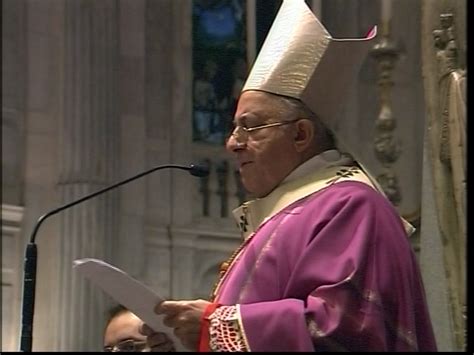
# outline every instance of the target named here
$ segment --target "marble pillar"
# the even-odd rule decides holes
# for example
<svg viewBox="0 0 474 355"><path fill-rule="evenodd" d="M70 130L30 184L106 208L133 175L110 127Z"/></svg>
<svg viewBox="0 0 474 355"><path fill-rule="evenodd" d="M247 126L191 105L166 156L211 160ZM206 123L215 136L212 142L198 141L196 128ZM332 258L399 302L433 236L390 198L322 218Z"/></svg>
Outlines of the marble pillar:
<svg viewBox="0 0 474 355"><path fill-rule="evenodd" d="M61 146L59 189L62 202L67 203L109 185L116 180L119 120L116 110L117 30L117 1L66 0L65 5L64 112L60 132ZM61 214L59 250L59 289L57 349L61 351L97 351L101 349L105 315L108 299L100 290L72 270L72 261L77 258L92 257L107 260L111 258L117 222L118 194L112 191L73 207Z"/></svg>
<svg viewBox="0 0 474 355"><path fill-rule="evenodd" d="M25 138L24 128L25 122L25 91L26 63L25 54L26 50L25 43L25 1L5 0L2 4L2 119L2 203L7 203L13 205L19 205L23 203L24 161L25 150L24 146Z"/></svg>
<svg viewBox="0 0 474 355"><path fill-rule="evenodd" d="M25 153L25 71L26 63L25 54L26 50L25 37L25 1L5 0L2 4L2 164L2 204L1 247L2 259L1 266L2 308L1 315L2 323L0 347L0 351L16 351L18 347L20 320L21 271L20 267L23 253L20 247L22 240L21 230L24 212L24 193L23 189L24 179Z"/></svg>

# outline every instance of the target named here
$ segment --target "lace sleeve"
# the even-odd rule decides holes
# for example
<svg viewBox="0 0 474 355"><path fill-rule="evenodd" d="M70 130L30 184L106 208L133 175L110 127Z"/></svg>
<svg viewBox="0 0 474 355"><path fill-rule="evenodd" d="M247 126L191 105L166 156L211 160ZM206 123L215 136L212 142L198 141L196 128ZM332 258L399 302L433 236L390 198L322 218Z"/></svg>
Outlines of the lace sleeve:
<svg viewBox="0 0 474 355"><path fill-rule="evenodd" d="M238 351L245 352L250 350L241 324L239 304L234 306L220 306L209 316L210 324L209 332L210 336L209 346L211 351L219 352L223 351L227 352L232 351Z"/></svg>

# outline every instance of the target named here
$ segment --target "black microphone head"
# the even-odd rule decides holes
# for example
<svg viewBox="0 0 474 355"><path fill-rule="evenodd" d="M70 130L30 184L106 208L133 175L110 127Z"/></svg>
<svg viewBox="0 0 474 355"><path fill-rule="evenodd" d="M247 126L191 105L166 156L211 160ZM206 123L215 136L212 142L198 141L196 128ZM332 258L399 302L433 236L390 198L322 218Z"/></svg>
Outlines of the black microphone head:
<svg viewBox="0 0 474 355"><path fill-rule="evenodd" d="M209 175L209 167L204 165L197 165L191 164L190 167L189 171L191 175L199 177L205 177Z"/></svg>

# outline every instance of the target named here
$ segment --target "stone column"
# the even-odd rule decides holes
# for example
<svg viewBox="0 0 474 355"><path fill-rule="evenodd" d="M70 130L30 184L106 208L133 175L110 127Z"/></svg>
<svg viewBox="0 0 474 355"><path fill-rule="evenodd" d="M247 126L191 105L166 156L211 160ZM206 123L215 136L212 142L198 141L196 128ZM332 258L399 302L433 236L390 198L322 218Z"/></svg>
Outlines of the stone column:
<svg viewBox="0 0 474 355"><path fill-rule="evenodd" d="M2 322L0 351L14 351L18 350L20 322L20 313L21 277L22 273L21 264L23 256L22 249L21 230L23 222L24 203L25 147L25 81L26 63L25 54L26 50L25 37L25 0L4 0L2 4L2 158L1 166L2 180L2 198L1 251L2 255L1 272L2 281L1 314Z"/></svg>
<svg viewBox="0 0 474 355"><path fill-rule="evenodd" d="M24 146L25 138L24 130L25 118L25 69L26 65L25 52L25 0L18 1L12 0L4 0L2 4L2 101L2 203L19 206L23 203L24 163L25 150Z"/></svg>
<svg viewBox="0 0 474 355"><path fill-rule="evenodd" d="M117 30L117 2L113 0L67 0L65 4L64 115L61 125L61 162L59 187L62 203L66 203L98 190L115 181L117 142L119 122L116 110ZM118 196L117 192L110 192L73 207L61 214L61 232L59 246L59 289L57 351L97 351L101 349L107 298L102 291L72 271L72 261L77 258L92 257L107 260L111 258L114 234L116 235Z"/></svg>

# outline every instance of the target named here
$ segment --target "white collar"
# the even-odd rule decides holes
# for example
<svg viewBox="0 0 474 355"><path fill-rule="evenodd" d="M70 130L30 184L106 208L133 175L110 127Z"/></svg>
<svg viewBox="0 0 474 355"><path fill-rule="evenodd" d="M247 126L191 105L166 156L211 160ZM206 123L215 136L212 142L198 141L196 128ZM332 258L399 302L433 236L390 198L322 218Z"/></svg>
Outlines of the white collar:
<svg viewBox="0 0 474 355"><path fill-rule="evenodd" d="M300 178L304 176L322 169L337 166L348 166L354 164L354 160L348 155L342 153L335 149L330 149L332 150L327 150L309 159L300 165L295 169L282 181L280 185L285 184L296 179Z"/></svg>

